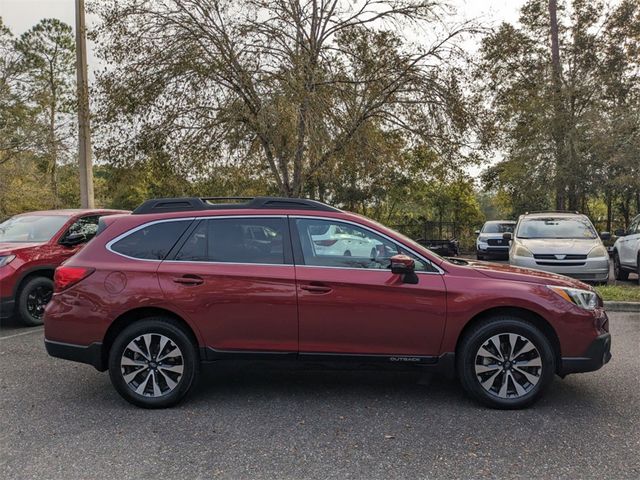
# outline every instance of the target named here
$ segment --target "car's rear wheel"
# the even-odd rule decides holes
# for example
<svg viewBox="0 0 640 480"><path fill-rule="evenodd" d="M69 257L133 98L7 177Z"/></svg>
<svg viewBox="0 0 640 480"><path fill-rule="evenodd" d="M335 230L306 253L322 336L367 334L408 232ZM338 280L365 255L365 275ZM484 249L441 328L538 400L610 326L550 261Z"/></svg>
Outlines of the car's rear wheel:
<svg viewBox="0 0 640 480"><path fill-rule="evenodd" d="M28 280L21 288L18 297L18 313L20 321L24 324L30 326L37 326L43 324L43 318L44 310L47 304L51 299L53 292L53 281L46 277L35 277Z"/></svg>
<svg viewBox="0 0 640 480"><path fill-rule="evenodd" d="M457 360L458 375L466 392L476 400L493 408L514 409L526 407L538 399L555 374L555 356L550 342L544 334L532 324L519 318L507 316L498 316L483 322L472 328L465 336L458 351Z"/></svg>
<svg viewBox="0 0 640 480"><path fill-rule="evenodd" d="M132 404L145 408L165 408L175 405L185 397L197 380L199 363L196 345L181 325L171 318L155 317L139 321L127 327L117 336L109 353L109 372L112 383L120 395Z"/></svg>
<svg viewBox="0 0 640 480"><path fill-rule="evenodd" d="M614 276L616 280L624 281L628 280L629 273L623 269L621 265L619 256L617 252L614 252L613 260L614 266Z"/></svg>

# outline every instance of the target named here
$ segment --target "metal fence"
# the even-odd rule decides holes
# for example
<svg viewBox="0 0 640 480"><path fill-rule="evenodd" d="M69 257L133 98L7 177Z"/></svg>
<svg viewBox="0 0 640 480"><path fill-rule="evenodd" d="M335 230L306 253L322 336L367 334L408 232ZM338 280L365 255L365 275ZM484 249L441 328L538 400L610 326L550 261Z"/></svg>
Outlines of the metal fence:
<svg viewBox="0 0 640 480"><path fill-rule="evenodd" d="M448 239L459 238L464 230L460 225L453 222L439 222L423 220L417 220L415 221L393 225L392 228L413 239Z"/></svg>

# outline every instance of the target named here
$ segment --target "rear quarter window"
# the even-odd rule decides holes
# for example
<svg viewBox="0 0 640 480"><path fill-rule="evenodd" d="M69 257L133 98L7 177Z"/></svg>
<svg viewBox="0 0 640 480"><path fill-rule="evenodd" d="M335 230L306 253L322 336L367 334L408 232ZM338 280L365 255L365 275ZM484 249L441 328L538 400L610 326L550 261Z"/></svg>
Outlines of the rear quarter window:
<svg viewBox="0 0 640 480"><path fill-rule="evenodd" d="M153 260L163 260L190 224L192 220L178 220L151 224L135 230L109 245L111 250L122 255L138 259Z"/></svg>

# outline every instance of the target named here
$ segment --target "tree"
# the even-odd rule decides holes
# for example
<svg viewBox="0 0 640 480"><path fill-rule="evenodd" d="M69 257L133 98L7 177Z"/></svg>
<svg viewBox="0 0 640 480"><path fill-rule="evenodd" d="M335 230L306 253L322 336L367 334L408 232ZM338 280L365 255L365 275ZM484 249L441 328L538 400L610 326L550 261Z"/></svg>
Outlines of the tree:
<svg viewBox="0 0 640 480"><path fill-rule="evenodd" d="M19 68L20 58L14 47L15 39L9 29L5 27L0 17L0 165L14 159L21 153L27 150L32 144L33 110L29 108L24 97L19 95L17 88L19 81Z"/></svg>
<svg viewBox="0 0 640 480"><path fill-rule="evenodd" d="M21 73L20 84L24 95L28 97L36 110L41 124L46 130L46 140L41 144L42 149L39 153L49 177L54 200L54 206L58 206L58 198L57 167L65 153L72 150L66 146L73 132L71 125L73 112L75 108L74 92L75 84L75 59L74 40L71 27L56 19L44 19L22 35L15 43L15 50L20 56L20 65Z"/></svg>
<svg viewBox="0 0 640 480"><path fill-rule="evenodd" d="M400 0L327 1L243 0L169 0L155 4L142 0L93 2L92 10L102 19L94 33L99 56L110 66L98 76L100 130L106 138L98 148L98 155L113 164L129 165L162 151L172 159L179 171L197 177L219 165L257 160L260 170L266 172L277 193L295 197L309 190L309 185L320 186L320 177L331 178L333 166L369 132L401 132L406 137L424 141L453 160L460 157L459 146L471 120L464 107L464 95L450 74L450 60L457 54L452 40L469 29L467 25L451 29L439 20L439 2ZM436 33L428 47L417 47L402 37L402 26L417 25ZM369 137L366 141L373 145L377 138Z"/></svg>
<svg viewBox="0 0 640 480"><path fill-rule="evenodd" d="M640 8L637 2L627 0L611 5L598 1L574 0L570 5L566 2L530 0L523 6L518 27L505 23L483 40L477 78L489 105L487 134L483 137L486 143L504 153L504 158L484 174L485 185L496 192L506 193L516 213L530 209L555 207L561 209L581 210L587 213L592 200L604 193L609 209L607 227L611 227L615 198L631 198L639 191L637 149L639 82L637 63ZM625 210L626 201L620 201L621 210Z"/></svg>

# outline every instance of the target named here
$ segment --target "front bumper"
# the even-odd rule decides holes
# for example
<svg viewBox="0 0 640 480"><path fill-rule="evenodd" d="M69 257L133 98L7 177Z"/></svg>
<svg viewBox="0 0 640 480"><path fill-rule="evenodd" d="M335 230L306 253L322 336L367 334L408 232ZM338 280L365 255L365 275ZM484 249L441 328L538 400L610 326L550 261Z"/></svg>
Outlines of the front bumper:
<svg viewBox="0 0 640 480"><path fill-rule="evenodd" d="M489 246L485 248L481 248L477 245L476 250L477 255L489 258L501 258L508 259L509 253L509 247L499 247Z"/></svg>
<svg viewBox="0 0 640 480"><path fill-rule="evenodd" d="M0 298L0 319L5 319L10 317L13 315L15 307L15 300L11 296L6 298Z"/></svg>
<svg viewBox="0 0 640 480"><path fill-rule="evenodd" d="M595 258L571 262L539 260L531 257L514 256L510 258L510 264L515 266L546 271L571 277L580 280L590 282L607 282L609 275L609 261L608 257ZM568 265L565 263L583 263L580 265Z"/></svg>
<svg viewBox="0 0 640 480"><path fill-rule="evenodd" d="M561 377L569 374L576 373L591 372L599 369L605 364L609 362L612 356L610 352L611 346L611 337L610 333L606 333L599 336L591 343L583 356L579 357L562 357L561 364L558 372Z"/></svg>
<svg viewBox="0 0 640 480"><path fill-rule="evenodd" d="M71 344L53 341L45 339L45 346L48 354L53 357L64 359L87 364L94 366L98 371L104 371L107 369L102 350L102 343L93 343L87 346Z"/></svg>

